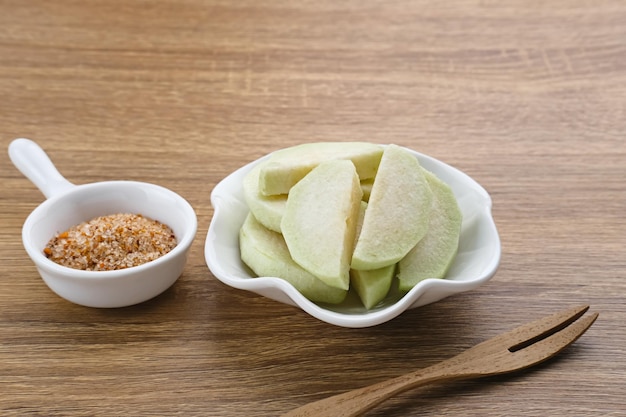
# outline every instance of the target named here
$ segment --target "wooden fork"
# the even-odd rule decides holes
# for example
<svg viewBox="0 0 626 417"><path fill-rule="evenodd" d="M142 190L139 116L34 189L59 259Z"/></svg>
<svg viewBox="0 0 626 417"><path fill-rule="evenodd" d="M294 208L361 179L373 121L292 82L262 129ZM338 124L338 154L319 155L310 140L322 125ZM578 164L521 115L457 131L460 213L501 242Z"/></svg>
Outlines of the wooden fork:
<svg viewBox="0 0 626 417"><path fill-rule="evenodd" d="M598 312L579 320L590 306L579 306L552 315L524 325L479 344L449 359L426 368L369 386L310 403L283 415L283 417L351 417L358 416L397 394L410 389L430 383L454 380L475 378L507 373L530 367L551 358L578 339L594 322L598 316Z"/></svg>

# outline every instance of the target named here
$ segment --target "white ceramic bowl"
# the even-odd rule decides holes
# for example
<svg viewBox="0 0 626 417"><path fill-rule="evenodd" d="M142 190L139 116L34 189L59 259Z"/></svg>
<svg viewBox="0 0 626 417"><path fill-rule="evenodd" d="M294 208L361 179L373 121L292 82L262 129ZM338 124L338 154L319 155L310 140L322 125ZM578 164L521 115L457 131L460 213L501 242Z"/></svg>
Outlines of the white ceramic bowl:
<svg viewBox="0 0 626 417"><path fill-rule="evenodd" d="M277 301L296 306L320 320L339 326L357 328L377 325L392 319L408 309L432 303L452 295L474 289L488 281L495 273L499 264L501 252L500 239L491 214L492 203L489 195L477 182L462 172L429 156L407 149L419 160L422 166L435 174L452 188L463 215L463 221L458 254L445 279L425 279L403 296L392 290L386 299L374 309L367 311L354 296L349 296L346 301L338 305L315 304L307 299L285 280L274 277L257 277L241 262L238 239L239 230L249 210L245 202L242 186L243 177L257 164L269 157L268 155L237 170L221 181L212 191L211 202L214 208L214 214L209 227L205 245L205 256L207 264L214 276L231 287L251 291Z"/></svg>
<svg viewBox="0 0 626 417"><path fill-rule="evenodd" d="M188 252L197 230L197 220L194 210L187 201L177 194L165 188L152 184L130 181L109 181L75 186L61 176L45 153L37 144L27 139L16 139L9 145L9 155L16 167L40 189L47 199L27 217L22 230L23 245L48 287L64 299L84 306L108 308L129 306L151 299L169 288L183 272ZM96 217L117 213L138 213L167 225L173 230L178 244L172 251L153 261L131 268L109 271L84 271L62 266L50 260L44 255L43 250L49 240L57 233Z"/></svg>

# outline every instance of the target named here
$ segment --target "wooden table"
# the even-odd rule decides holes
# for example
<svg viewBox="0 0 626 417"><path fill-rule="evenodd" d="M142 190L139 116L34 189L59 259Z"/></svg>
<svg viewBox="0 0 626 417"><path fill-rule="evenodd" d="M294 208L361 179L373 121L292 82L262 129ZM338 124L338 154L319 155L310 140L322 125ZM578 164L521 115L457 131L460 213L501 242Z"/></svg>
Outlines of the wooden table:
<svg viewBox="0 0 626 417"><path fill-rule="evenodd" d="M308 402L433 364L514 326L571 305L589 302L601 317L588 333L558 358L542 366L513 375L427 387L397 397L368 414L374 416L541 416L618 416L626 411L626 302L626 3L617 0L532 2L524 1L251 1L4 1L0 2L0 141L5 149L15 137L29 137L43 146L64 176L76 184L123 178L157 183L181 193L196 209L200 226L184 273L173 287L149 302L122 309L92 309L68 303L47 289L21 245L23 220L44 198L13 166L6 155L0 159L0 255L4 273L0 285L0 414L55 416L266 416L277 415ZM468 173L490 192L504 252L497 276L479 289L410 311L385 324L365 329L348 329L325 324L292 307L225 286L211 275L204 261L203 246L212 213L209 197L214 186L232 171L274 149L319 140L361 140L404 145L440 159Z"/></svg>

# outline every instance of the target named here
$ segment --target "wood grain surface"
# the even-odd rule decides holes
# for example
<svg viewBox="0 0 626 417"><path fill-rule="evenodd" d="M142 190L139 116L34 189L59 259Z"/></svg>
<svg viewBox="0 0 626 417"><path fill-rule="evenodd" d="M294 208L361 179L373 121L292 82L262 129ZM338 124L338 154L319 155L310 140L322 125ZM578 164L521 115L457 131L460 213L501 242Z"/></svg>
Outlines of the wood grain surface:
<svg viewBox="0 0 626 417"><path fill-rule="evenodd" d="M570 305L588 303L601 315L596 323L576 344L550 363L513 375L427 387L400 395L368 414L372 416L624 416L626 391L626 254L626 3L620 0L492 1L388 1L64 0L42 1L0 0L0 141L5 150L15 137L37 140L67 179L77 184L124 178L157 183L184 195L197 211L199 228L184 274L169 290L149 302L122 309L92 309L70 304L47 289L21 244L21 225L44 196L3 155L0 159L0 412L4 416L275 416L308 402L434 364L500 332ZM212 212L209 195L214 186L232 171L274 149L316 140L360 140L403 145L442 160L470 174L489 191L502 243L502 263L494 279L478 289L409 311L384 325L364 329L346 329L325 324L292 307L225 286L212 276L204 262L203 247Z"/></svg>

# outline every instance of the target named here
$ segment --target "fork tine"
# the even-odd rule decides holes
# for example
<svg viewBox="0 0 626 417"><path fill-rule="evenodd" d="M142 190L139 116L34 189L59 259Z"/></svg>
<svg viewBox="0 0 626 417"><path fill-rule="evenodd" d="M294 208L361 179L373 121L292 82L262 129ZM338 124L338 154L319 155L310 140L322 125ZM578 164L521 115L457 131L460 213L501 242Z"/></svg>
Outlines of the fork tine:
<svg viewBox="0 0 626 417"><path fill-rule="evenodd" d="M589 309L589 305L582 305L567 309L523 325L514 329L495 338L506 342L510 351L516 351L537 341L556 331L562 329L578 319Z"/></svg>
<svg viewBox="0 0 626 417"><path fill-rule="evenodd" d="M579 320L559 331L533 344L513 352L513 356L522 357L528 362L528 367L551 358L573 343L594 323L598 316L597 312L589 316Z"/></svg>

